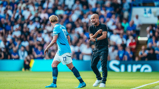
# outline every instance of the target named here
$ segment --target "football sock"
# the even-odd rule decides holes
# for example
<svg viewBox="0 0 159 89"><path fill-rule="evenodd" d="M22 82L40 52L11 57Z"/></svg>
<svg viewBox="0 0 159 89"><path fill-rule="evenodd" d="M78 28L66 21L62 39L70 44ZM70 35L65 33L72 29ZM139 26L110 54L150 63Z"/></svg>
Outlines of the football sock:
<svg viewBox="0 0 159 89"><path fill-rule="evenodd" d="M57 67L53 67L52 70L53 70L52 73L53 79L53 83L56 84L58 74L58 70Z"/></svg>
<svg viewBox="0 0 159 89"><path fill-rule="evenodd" d="M79 81L80 83L84 82L80 75L78 71L74 66L71 71L73 72L75 76Z"/></svg>

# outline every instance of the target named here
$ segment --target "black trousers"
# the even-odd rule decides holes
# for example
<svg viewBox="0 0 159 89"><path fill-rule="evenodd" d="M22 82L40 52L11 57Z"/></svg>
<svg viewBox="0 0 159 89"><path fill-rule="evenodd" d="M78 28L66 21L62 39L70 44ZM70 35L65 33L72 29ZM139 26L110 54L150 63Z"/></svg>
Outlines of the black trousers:
<svg viewBox="0 0 159 89"><path fill-rule="evenodd" d="M91 66L92 69L95 74L96 74L96 78L99 80L103 79L102 80L102 83L105 83L107 78L107 64L108 50L104 50L100 51L94 50L92 55ZM101 60L102 72L103 78L102 78L100 73L98 69L97 70L97 65L99 61L100 60Z"/></svg>

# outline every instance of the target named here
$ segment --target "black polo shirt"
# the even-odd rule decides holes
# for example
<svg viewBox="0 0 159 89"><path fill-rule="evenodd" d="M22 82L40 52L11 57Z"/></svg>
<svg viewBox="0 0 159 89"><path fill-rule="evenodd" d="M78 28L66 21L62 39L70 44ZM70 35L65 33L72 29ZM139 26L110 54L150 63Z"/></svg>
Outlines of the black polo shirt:
<svg viewBox="0 0 159 89"><path fill-rule="evenodd" d="M95 48L98 50L104 49L108 50L108 38L106 37L105 39L101 40L95 41ZM93 25L89 27L89 33L91 34L92 32L93 36L99 29L102 29L102 31L107 31L108 29L106 25L105 24L101 24L101 23L97 26L95 26ZM102 34L103 33L99 34L98 34L97 38L101 36Z"/></svg>

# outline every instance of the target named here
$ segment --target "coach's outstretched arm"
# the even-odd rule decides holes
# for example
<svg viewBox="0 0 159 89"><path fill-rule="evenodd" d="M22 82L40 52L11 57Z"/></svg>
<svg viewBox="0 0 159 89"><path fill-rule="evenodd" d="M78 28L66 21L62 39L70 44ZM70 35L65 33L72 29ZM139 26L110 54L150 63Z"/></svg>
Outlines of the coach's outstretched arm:
<svg viewBox="0 0 159 89"><path fill-rule="evenodd" d="M97 38L92 38L90 37L91 42L92 41L96 41L105 39L107 36L107 31L103 31L101 36ZM97 32L96 31L96 33L97 33ZM91 35L91 34L90 33L90 35Z"/></svg>
<svg viewBox="0 0 159 89"><path fill-rule="evenodd" d="M97 34L101 34L102 33L102 29L99 30L93 35L91 32L89 36L90 36L90 40L93 41L95 41L95 38L99 35Z"/></svg>
<svg viewBox="0 0 159 89"><path fill-rule="evenodd" d="M94 39L99 35L97 34L101 34L102 33L102 29L99 30L93 35L91 32L89 36L91 37L89 38L94 38Z"/></svg>
<svg viewBox="0 0 159 89"><path fill-rule="evenodd" d="M103 31L101 36L96 39L98 40L102 40L106 38L107 36L107 31Z"/></svg>
<svg viewBox="0 0 159 89"><path fill-rule="evenodd" d="M48 53L48 49L55 43L56 43L58 36L59 35L55 35L54 37L53 35L53 40L51 42L46 48L44 52L45 55L47 51Z"/></svg>

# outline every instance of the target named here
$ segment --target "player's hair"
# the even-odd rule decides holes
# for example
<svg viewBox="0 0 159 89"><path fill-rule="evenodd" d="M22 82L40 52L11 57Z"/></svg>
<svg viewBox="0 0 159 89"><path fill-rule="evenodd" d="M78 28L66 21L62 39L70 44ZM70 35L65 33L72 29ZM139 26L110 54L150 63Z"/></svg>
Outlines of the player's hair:
<svg viewBox="0 0 159 89"><path fill-rule="evenodd" d="M59 19L58 18L56 15L51 15L49 18L49 20L51 23L58 22Z"/></svg>

